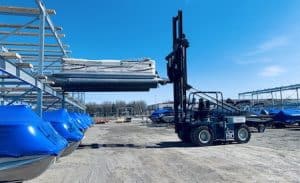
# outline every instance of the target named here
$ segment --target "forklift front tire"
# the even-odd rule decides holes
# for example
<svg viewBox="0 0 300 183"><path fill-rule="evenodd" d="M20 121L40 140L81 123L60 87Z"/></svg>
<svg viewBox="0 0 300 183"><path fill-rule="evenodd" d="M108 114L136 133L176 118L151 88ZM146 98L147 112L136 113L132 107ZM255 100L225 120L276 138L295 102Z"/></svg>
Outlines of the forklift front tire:
<svg viewBox="0 0 300 183"><path fill-rule="evenodd" d="M207 146L212 145L214 137L214 135L210 129L206 126L201 126L192 130L190 135L191 137L192 143L198 146Z"/></svg>
<svg viewBox="0 0 300 183"><path fill-rule="evenodd" d="M250 130L248 126L243 124L240 126L239 126L235 132L235 140L239 143L246 143L250 140L251 136Z"/></svg>

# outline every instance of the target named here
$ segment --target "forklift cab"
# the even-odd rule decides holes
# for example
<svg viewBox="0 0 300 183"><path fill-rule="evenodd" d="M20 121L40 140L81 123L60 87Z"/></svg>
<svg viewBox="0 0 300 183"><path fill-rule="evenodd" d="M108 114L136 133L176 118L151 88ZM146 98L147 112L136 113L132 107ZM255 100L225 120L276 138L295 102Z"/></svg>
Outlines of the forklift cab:
<svg viewBox="0 0 300 183"><path fill-rule="evenodd" d="M189 95L188 100L188 112L191 114L187 116L187 121L190 122L199 120L204 121L210 120L210 118L215 118L222 119L223 115L223 109L221 109L220 104L223 100L222 93L220 92L208 92L199 91L195 92L191 92ZM208 97L214 97L215 98L216 98L217 103L214 103L210 101ZM210 96L209 94L213 94L215 96ZM207 98L205 100L204 96L206 96ZM221 101L220 103L219 99L220 97Z"/></svg>

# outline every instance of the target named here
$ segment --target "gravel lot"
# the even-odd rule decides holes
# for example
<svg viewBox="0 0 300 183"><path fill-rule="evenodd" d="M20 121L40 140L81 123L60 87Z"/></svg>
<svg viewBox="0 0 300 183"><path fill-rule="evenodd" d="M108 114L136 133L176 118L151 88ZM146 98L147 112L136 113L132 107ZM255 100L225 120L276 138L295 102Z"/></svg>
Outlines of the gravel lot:
<svg viewBox="0 0 300 183"><path fill-rule="evenodd" d="M265 133L253 133L251 141L247 144L233 144L204 147L193 147L180 143L173 129L161 126L160 127L138 122L118 124L114 123L93 126L86 134L86 138L83 141L81 147L68 157L62 158L48 170L38 178L27 182L34 183L72 183L76 182L80 183L117 182L126 182L130 183L135 182L300 182L300 128L276 129L267 129Z"/></svg>

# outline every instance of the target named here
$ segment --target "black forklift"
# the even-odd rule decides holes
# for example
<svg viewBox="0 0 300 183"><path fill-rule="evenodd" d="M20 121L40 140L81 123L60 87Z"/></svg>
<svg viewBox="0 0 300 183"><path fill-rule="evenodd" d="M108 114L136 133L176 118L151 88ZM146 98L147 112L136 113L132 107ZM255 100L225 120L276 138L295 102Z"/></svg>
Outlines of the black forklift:
<svg viewBox="0 0 300 183"><path fill-rule="evenodd" d="M226 104L223 100L223 94L220 92L209 91L207 92L198 90L191 92L190 91L195 90L187 83L187 48L189 47L189 43L183 31L183 22L182 11L179 11L177 16L173 18L173 51L166 57L167 63L167 73L169 78L169 82L173 84L174 106L174 113L175 131L183 142L192 143L197 146L207 146L216 143L225 143L229 142L246 143L250 140L251 136L250 130L246 124L246 117L240 113L227 111ZM189 97L187 94L189 90Z"/></svg>

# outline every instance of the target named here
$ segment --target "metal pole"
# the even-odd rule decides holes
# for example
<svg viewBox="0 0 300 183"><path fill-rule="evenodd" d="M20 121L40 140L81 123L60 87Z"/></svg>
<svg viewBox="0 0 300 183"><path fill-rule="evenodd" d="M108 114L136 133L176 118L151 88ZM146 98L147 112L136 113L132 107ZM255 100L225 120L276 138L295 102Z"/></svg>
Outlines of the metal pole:
<svg viewBox="0 0 300 183"><path fill-rule="evenodd" d="M38 71L39 75L43 75L44 59L44 55L45 37L45 9L41 8L40 9L40 45L39 58L39 62ZM37 98L37 113L41 118L42 116L43 96L43 92L41 88L37 93L38 93Z"/></svg>
<svg viewBox="0 0 300 183"><path fill-rule="evenodd" d="M273 92L271 92L272 104L273 109L274 107L274 99Z"/></svg>
<svg viewBox="0 0 300 183"><path fill-rule="evenodd" d="M1 93L2 96L1 105L4 105L5 101L4 100L4 96L5 92L3 90ZM2 83L4 83L4 78L2 78L1 80L2 86L1 84L1 88L4 88L6 86Z"/></svg>
<svg viewBox="0 0 300 183"><path fill-rule="evenodd" d="M280 95L281 105L281 109L283 109L283 102L282 93L282 89L280 89Z"/></svg>
<svg viewBox="0 0 300 183"><path fill-rule="evenodd" d="M62 94L62 107L64 110L65 106L65 91L63 91Z"/></svg>
<svg viewBox="0 0 300 183"><path fill-rule="evenodd" d="M296 88L297 100L297 101L298 108L300 103L299 98L299 91L298 90L300 89Z"/></svg>

